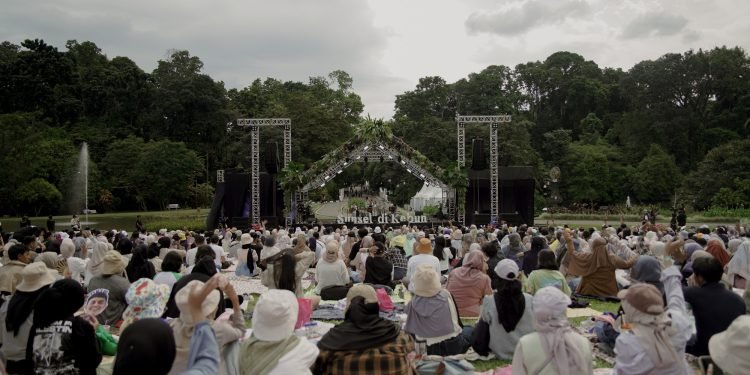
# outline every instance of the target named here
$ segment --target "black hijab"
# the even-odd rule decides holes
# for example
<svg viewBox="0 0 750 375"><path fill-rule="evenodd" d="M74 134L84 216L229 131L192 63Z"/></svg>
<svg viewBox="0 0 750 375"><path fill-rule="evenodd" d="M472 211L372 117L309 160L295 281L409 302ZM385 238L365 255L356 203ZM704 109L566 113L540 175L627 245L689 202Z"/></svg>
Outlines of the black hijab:
<svg viewBox="0 0 750 375"><path fill-rule="evenodd" d="M544 239L541 237L533 237L531 241L531 249L524 253L522 262L523 266L523 270L526 276L529 276L532 272L538 268L538 262L539 252L545 248L546 246Z"/></svg>
<svg viewBox="0 0 750 375"><path fill-rule="evenodd" d="M48 327L49 325L58 320L71 319L75 313L83 306L85 298L85 291L79 282L71 279L63 279L57 281L41 293L38 298L34 307L33 325L38 328Z"/></svg>
<svg viewBox="0 0 750 375"><path fill-rule="evenodd" d="M122 334L118 342L116 359L114 364L113 375L129 374L154 375L165 375L171 370L176 354L176 348L173 331L162 319L141 319L128 326Z"/></svg>
<svg viewBox="0 0 750 375"><path fill-rule="evenodd" d="M8 303L8 307L6 319L6 331L12 331L14 336L17 336L20 328L34 309L35 302L42 293L50 287L46 285L37 290L30 292L16 291L13 295Z"/></svg>
<svg viewBox="0 0 750 375"><path fill-rule="evenodd" d="M506 332L513 332L524 313L525 309L525 297L522 291L522 286L520 281L516 280L507 280L499 278L498 288L494 295L494 299L499 321L503 326Z"/></svg>
<svg viewBox="0 0 750 375"><path fill-rule="evenodd" d="M380 317L378 303L365 303L364 297L358 296L353 298L345 315L344 323L334 327L322 337L318 344L321 349L335 351L364 350L381 346L396 339L400 331L397 325Z"/></svg>
<svg viewBox="0 0 750 375"><path fill-rule="evenodd" d="M148 248L144 245L139 245L134 250L130 260L126 268L126 272L129 280L132 283L142 278L154 279L153 278L156 274L154 265L148 260Z"/></svg>

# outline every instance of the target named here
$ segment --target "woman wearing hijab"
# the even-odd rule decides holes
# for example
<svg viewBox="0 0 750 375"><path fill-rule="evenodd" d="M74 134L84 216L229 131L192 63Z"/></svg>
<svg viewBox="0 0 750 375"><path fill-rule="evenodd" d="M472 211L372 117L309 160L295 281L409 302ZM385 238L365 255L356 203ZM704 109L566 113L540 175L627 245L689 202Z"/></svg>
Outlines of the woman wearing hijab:
<svg viewBox="0 0 750 375"><path fill-rule="evenodd" d="M38 298L55 280L55 275L41 263L33 263L23 268L21 272L22 280L8 302L4 303L0 309L0 351L7 362L6 368L7 374L26 374L30 369L26 357L27 343L33 320L33 307Z"/></svg>
<svg viewBox="0 0 750 375"><path fill-rule="evenodd" d="M446 290L452 295L458 308L459 315L464 318L477 317L480 315L480 307L484 298L492 294L491 281L486 272L486 265L482 251L474 250L464 257L462 266L454 269L451 273L445 286Z"/></svg>
<svg viewBox="0 0 750 375"><path fill-rule="evenodd" d="M97 241L93 247L93 251L87 265L86 271L85 282L86 285L93 277L101 275L102 266L104 261L104 257L109 250L107 243L102 241Z"/></svg>
<svg viewBox="0 0 750 375"><path fill-rule="evenodd" d="M240 375L271 374L285 375L290 374L311 374L310 369L317 357L319 352L318 348L309 341L293 334L298 312L298 306L296 297L292 292L285 290L272 289L261 295L254 309L252 321L253 330L251 336L242 343L239 356L239 371Z"/></svg>
<svg viewBox="0 0 750 375"><path fill-rule="evenodd" d="M608 297L612 297L616 295L618 291L618 285L615 276L615 269L627 269L633 266L638 258L638 255L633 255L629 260L624 260L608 250L607 245L607 240L600 237L595 239L592 244L593 248L592 252L576 252L573 243L570 233L566 230L563 235L567 249L566 256L570 260L568 269L568 273L582 277L581 281L577 288L577 293L584 295ZM623 246L618 241L615 245Z"/></svg>
<svg viewBox="0 0 750 375"><path fill-rule="evenodd" d="M519 234L514 232L507 236L509 243L501 248L502 255L506 259L510 259L516 262L520 267L521 265L519 257L526 249L522 244L521 237Z"/></svg>
<svg viewBox="0 0 750 375"><path fill-rule="evenodd" d="M82 317L73 315L84 305L84 291L80 283L69 279L64 279L56 282L46 290L40 294L34 307L33 324L29 336L26 357L32 369L31 373L42 374L74 373L84 375L94 375L102 358L95 333L95 321L89 322Z"/></svg>
<svg viewBox="0 0 750 375"><path fill-rule="evenodd" d="M664 286L661 280L662 272L662 267L658 260L651 256L640 256L632 268L630 274L631 279L637 282L651 284L659 290L662 295L666 296Z"/></svg>
<svg viewBox="0 0 750 375"><path fill-rule="evenodd" d="M172 367L176 354L176 348L174 335L169 325L162 320L149 318L136 321L122 332L118 345L114 368L113 375L145 374L164 375L168 374ZM219 373L219 362L220 354L215 335L208 320L202 316L202 304L211 292L215 290L218 284L218 279L214 278L205 284L203 288L194 288L188 296L188 306L194 321L197 322L191 338L187 368L181 375L213 375Z"/></svg>
<svg viewBox="0 0 750 375"><path fill-rule="evenodd" d="M513 355L512 369L513 375L537 374L542 375L559 375L592 374L593 370L592 366L593 360L590 341L571 329L566 315L567 307L572 301L556 287L544 287L537 292L533 299L533 312L535 332L529 333L520 339Z"/></svg>
<svg viewBox="0 0 750 375"><path fill-rule="evenodd" d="M351 288L347 295L347 307L345 311L345 319L343 323L334 327L322 337L318 344L320 353L313 366L313 374L410 374L412 367L406 355L413 350L414 346L410 336L399 329L398 325L379 316L379 307L376 292L370 285L358 284Z"/></svg>
<svg viewBox="0 0 750 375"><path fill-rule="evenodd" d="M151 262L148 261L148 249L145 244L137 245L133 251L132 256L126 267L126 271L128 278L131 283L143 278L153 279L156 273L154 266Z"/></svg>
<svg viewBox="0 0 750 375"><path fill-rule="evenodd" d="M490 351L499 359L509 360L513 358L514 352L520 338L525 335L534 331L532 309L532 296L522 292L521 282L517 279L519 275L519 267L515 262L509 259L504 259L496 266L495 271L501 279L498 289L493 295L484 298L480 319L474 329L472 346L477 353L484 356L488 355Z"/></svg>
<svg viewBox="0 0 750 375"><path fill-rule="evenodd" d="M523 271L526 276L529 276L532 272L538 268L539 258L539 252L546 248L547 246L544 238L540 236L536 236L531 239L531 248L523 254L522 265L523 263Z"/></svg>
<svg viewBox="0 0 750 375"><path fill-rule="evenodd" d="M555 287L562 291L567 296L571 296L571 290L565 278L558 269L555 254L550 250L546 249L539 252L538 259L538 268L532 272L526 279L525 290L530 294L535 295L537 291L549 286Z"/></svg>
<svg viewBox="0 0 750 375"><path fill-rule="evenodd" d="M445 356L463 354L471 347L472 331L471 327L463 327L458 314L458 310L451 294L440 285L440 276L430 265L422 264L418 268L412 280L414 287L413 297L407 305L405 311L407 318L404 330L414 335L418 341L424 341L427 348L427 354Z"/></svg>
<svg viewBox="0 0 750 375"><path fill-rule="evenodd" d="M684 358L685 347L690 337L690 329L674 323L672 311L665 308L661 292L651 284L643 283L638 283L618 293L624 313L619 322L622 328L615 345L615 360L614 373L619 374L688 374L693 373ZM680 328L687 328L684 332L680 332ZM675 268L674 275L680 275Z"/></svg>
<svg viewBox="0 0 750 375"><path fill-rule="evenodd" d="M730 259L729 253L725 249L723 243L720 239L712 239L708 241L705 251L706 251L710 254L716 259L718 260L722 267L726 266Z"/></svg>
<svg viewBox="0 0 750 375"><path fill-rule="evenodd" d="M727 266L727 270L728 280L733 288L743 289L747 289L747 281L750 280L750 241L744 241L737 248L737 250Z"/></svg>
<svg viewBox="0 0 750 375"><path fill-rule="evenodd" d="M335 241L329 241L326 245L326 251L322 260L317 263L315 271L315 279L317 284L315 290L316 294L320 294L322 289L332 286L344 286L350 283L350 279L348 271L345 264L339 257L338 246Z"/></svg>
<svg viewBox="0 0 750 375"><path fill-rule="evenodd" d="M370 254L368 257L365 267L366 270L364 282L369 284L378 285L384 285L393 288L394 284L392 279L393 271L393 264L384 257L386 249L384 244L381 242L376 242L370 249Z"/></svg>
<svg viewBox="0 0 750 375"><path fill-rule="evenodd" d="M186 286L176 293L175 302L180 312L179 316L169 322L174 334L176 349L175 359L169 374L180 374L187 369L192 336L198 322L204 320L212 321L211 326L215 332L220 351L227 345L236 341L244 336L245 330L244 318L240 309L238 296L229 282L223 289L231 301L234 310L230 321L213 321L221 296L218 290L213 289L201 303L199 321L195 316L189 303L189 297L196 289L200 290L204 287L204 283L199 281L191 281Z"/></svg>
<svg viewBox="0 0 750 375"><path fill-rule="evenodd" d="M48 269L54 272L56 279L60 279L64 276L57 271L58 267L59 257L58 255L52 252L43 252L36 257L34 261L43 263L46 267Z"/></svg>
<svg viewBox="0 0 750 375"><path fill-rule="evenodd" d="M114 250L110 250L106 255L101 265L100 275L96 276L90 280L88 287L88 291L92 291L96 289L105 289L109 290L109 299L107 307L102 313L97 316L101 324L110 325L115 325L120 321L127 304L125 296L130 286L128 279L122 276L125 269L125 262L121 254Z"/></svg>

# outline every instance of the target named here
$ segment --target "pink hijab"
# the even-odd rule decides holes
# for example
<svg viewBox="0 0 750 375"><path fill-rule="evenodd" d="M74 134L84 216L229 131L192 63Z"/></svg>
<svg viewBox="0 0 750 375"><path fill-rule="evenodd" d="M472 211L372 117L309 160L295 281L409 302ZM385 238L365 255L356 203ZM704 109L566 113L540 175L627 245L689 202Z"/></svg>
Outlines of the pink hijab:
<svg viewBox="0 0 750 375"><path fill-rule="evenodd" d="M487 276L485 269L485 260L482 252L478 250L471 250L463 259L463 263L462 267L454 269L451 276L461 281L462 284L471 285L476 281L483 279L483 276Z"/></svg>

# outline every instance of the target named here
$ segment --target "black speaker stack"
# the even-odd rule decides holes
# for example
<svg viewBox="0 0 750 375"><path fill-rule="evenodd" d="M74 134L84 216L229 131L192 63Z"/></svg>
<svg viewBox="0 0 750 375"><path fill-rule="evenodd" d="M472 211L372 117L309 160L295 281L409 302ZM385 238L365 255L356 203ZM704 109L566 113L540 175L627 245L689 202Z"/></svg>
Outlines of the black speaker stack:
<svg viewBox="0 0 750 375"><path fill-rule="evenodd" d="M532 167L524 166L518 166L498 167L498 199L499 211L495 213L491 212L490 175L482 139L472 139L472 165L468 172L469 183L465 199L466 224L486 225L490 223L492 216L497 217L497 223L504 221L511 225L519 225L523 224L534 225L534 194L535 184Z"/></svg>

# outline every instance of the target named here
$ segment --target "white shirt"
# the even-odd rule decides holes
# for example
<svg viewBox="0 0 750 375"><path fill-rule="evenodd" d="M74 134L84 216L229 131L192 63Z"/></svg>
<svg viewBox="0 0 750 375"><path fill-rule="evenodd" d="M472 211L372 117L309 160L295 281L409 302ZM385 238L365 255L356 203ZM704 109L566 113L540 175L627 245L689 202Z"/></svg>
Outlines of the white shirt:
<svg viewBox="0 0 750 375"><path fill-rule="evenodd" d="M221 266L222 258L223 256L224 258L224 251L222 247L215 244L210 244L211 247L214 251L216 256L215 263L217 266Z"/></svg>
<svg viewBox="0 0 750 375"><path fill-rule="evenodd" d="M413 256L408 260L407 267L407 273L404 280L407 280L410 291L413 291L413 284L410 282L412 277L416 272L417 267L422 264L428 264L432 265L436 273L440 274L440 269L441 267L439 259L433 255L429 254L419 254Z"/></svg>
<svg viewBox="0 0 750 375"><path fill-rule="evenodd" d="M187 250L187 256L186 254L187 261L189 266L193 266L195 264L195 260L197 251L197 247Z"/></svg>

